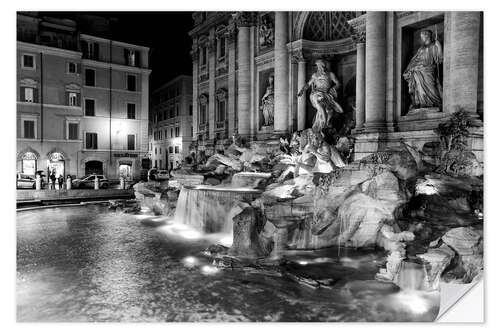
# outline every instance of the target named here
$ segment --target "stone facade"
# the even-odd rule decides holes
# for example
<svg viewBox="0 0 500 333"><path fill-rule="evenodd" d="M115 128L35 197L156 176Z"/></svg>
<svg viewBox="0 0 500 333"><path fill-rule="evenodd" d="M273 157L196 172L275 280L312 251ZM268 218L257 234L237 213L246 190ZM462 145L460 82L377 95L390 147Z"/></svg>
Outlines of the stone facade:
<svg viewBox="0 0 500 333"><path fill-rule="evenodd" d="M189 148L191 144L193 134L192 111L192 76L181 75L166 83L152 92L152 103L149 128L150 138L149 152L152 160L152 166L161 169L173 169L180 165L189 154Z"/></svg>
<svg viewBox="0 0 500 333"><path fill-rule="evenodd" d="M314 61L320 58L327 62L330 70L340 79L338 100L345 113L334 121L336 129L350 135L355 142L354 158L358 159L379 150L388 150L400 144L401 139L419 149L426 143L439 141L434 129L454 112L460 110L467 111L474 125L470 132L469 148L483 162L482 89L483 65L482 12L199 12L192 15L196 24L190 33L193 41L193 151L210 155L221 150L229 144L233 135L243 136L256 143L273 141L278 137L311 127L315 112L307 93L297 98L297 93L306 83L314 71ZM443 47L443 60L437 68L437 79L442 87L442 106L433 108L410 111L410 98L403 72L419 47L419 35L424 30L430 30ZM274 75L274 126L263 126L261 102L269 75ZM216 92L220 89L227 91L223 118L221 120Z"/></svg>
<svg viewBox="0 0 500 333"><path fill-rule="evenodd" d="M19 173L33 174L37 171L43 171L46 176L53 170L65 177L69 175L79 177L91 173L102 173L110 179L117 179L121 174L130 179L139 179L143 166L143 160L147 159L148 143L149 75L148 62L149 48L81 33L75 21L39 17L35 14L18 14L17 74L17 169Z"/></svg>

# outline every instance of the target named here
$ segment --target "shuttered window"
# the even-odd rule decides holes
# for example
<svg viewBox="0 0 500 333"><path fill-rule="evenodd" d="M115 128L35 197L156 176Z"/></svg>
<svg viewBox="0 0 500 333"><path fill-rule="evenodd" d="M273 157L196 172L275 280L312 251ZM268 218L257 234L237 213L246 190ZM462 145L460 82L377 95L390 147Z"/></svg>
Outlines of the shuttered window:
<svg viewBox="0 0 500 333"><path fill-rule="evenodd" d="M68 139L71 140L78 140L79 123L69 123L68 126Z"/></svg>
<svg viewBox="0 0 500 333"><path fill-rule="evenodd" d="M127 136L127 149L130 150L135 150L135 136L134 134L130 134L128 135Z"/></svg>
<svg viewBox="0 0 500 333"><path fill-rule="evenodd" d="M95 100L89 99L85 99L85 116L95 116Z"/></svg>
<svg viewBox="0 0 500 333"><path fill-rule="evenodd" d="M136 119L135 112L135 104L131 103L127 103L127 118L130 119Z"/></svg>
<svg viewBox="0 0 500 333"><path fill-rule="evenodd" d="M96 149L98 148L97 137L97 133L86 133L86 149Z"/></svg>
<svg viewBox="0 0 500 333"><path fill-rule="evenodd" d="M91 69L85 69L85 85L88 86L95 86L95 70Z"/></svg>
<svg viewBox="0 0 500 333"><path fill-rule="evenodd" d="M35 138L35 121L29 120L24 120L23 124L24 128L24 138L33 139Z"/></svg>
<svg viewBox="0 0 500 333"><path fill-rule="evenodd" d="M136 91L136 76L134 75L127 75L127 90L132 91Z"/></svg>

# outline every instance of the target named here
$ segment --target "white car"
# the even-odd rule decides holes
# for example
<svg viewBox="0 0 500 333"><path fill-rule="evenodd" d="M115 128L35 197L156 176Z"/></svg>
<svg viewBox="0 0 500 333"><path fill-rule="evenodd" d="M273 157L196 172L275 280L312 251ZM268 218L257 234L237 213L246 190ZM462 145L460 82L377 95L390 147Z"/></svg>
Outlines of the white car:
<svg viewBox="0 0 500 333"><path fill-rule="evenodd" d="M169 175L169 171L167 170L158 170L157 174L155 176L155 180L161 181L162 180L168 180L170 178Z"/></svg>
<svg viewBox="0 0 500 333"><path fill-rule="evenodd" d="M35 177L35 176L23 174L18 174L17 177L17 188L24 188L35 189L36 187L35 182L36 184Z"/></svg>

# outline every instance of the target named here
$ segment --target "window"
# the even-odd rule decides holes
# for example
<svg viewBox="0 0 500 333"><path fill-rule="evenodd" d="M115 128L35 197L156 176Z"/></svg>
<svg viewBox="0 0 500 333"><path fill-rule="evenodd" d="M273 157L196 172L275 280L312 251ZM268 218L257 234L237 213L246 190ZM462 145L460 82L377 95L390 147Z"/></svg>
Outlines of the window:
<svg viewBox="0 0 500 333"><path fill-rule="evenodd" d="M180 127L176 127L175 130L175 136L178 137L179 137L179 131L180 133L179 128Z"/></svg>
<svg viewBox="0 0 500 333"><path fill-rule="evenodd" d="M78 99L78 94L75 92L69 92L68 95L68 105L71 106L78 106L79 104Z"/></svg>
<svg viewBox="0 0 500 333"><path fill-rule="evenodd" d="M37 89L30 87L21 87L21 101L26 102L34 103L37 102Z"/></svg>
<svg viewBox="0 0 500 333"><path fill-rule="evenodd" d="M86 133L86 149L97 149L98 147L97 137L97 133Z"/></svg>
<svg viewBox="0 0 500 333"><path fill-rule="evenodd" d="M156 165L153 167L157 168L158 167L157 162L157 161L156 159L154 164Z"/></svg>
<svg viewBox="0 0 500 333"><path fill-rule="evenodd" d="M128 135L127 136L127 149L130 150L135 150L135 136L134 134L130 134Z"/></svg>
<svg viewBox="0 0 500 333"><path fill-rule="evenodd" d="M172 154L173 152L173 148L171 145L169 148L169 153Z"/></svg>
<svg viewBox="0 0 500 333"><path fill-rule="evenodd" d="M91 99L85 99L85 116L95 116L95 100Z"/></svg>
<svg viewBox="0 0 500 333"><path fill-rule="evenodd" d="M202 104L201 106L200 104L200 119L199 123L201 124L205 124L206 122L206 112L207 106L206 104Z"/></svg>
<svg viewBox="0 0 500 333"><path fill-rule="evenodd" d="M136 91L136 77L137 76L128 74L127 77L127 90L132 91Z"/></svg>
<svg viewBox="0 0 500 333"><path fill-rule="evenodd" d="M35 69L35 59L33 55L25 54L23 54L22 61L22 68L27 69Z"/></svg>
<svg viewBox="0 0 500 333"><path fill-rule="evenodd" d="M222 122L225 121L226 111L226 104L225 100L219 100L217 103L217 120L218 122Z"/></svg>
<svg viewBox="0 0 500 333"><path fill-rule="evenodd" d="M179 107L178 103L175 107L175 115L178 116L179 116Z"/></svg>
<svg viewBox="0 0 500 333"><path fill-rule="evenodd" d="M178 154L179 152L179 146L175 146L175 153Z"/></svg>
<svg viewBox="0 0 500 333"><path fill-rule="evenodd" d="M85 85L88 86L95 86L95 70L91 69L85 69Z"/></svg>
<svg viewBox="0 0 500 333"><path fill-rule="evenodd" d="M135 113L135 104L131 103L127 103L127 118L130 119L134 119L136 118Z"/></svg>
<svg viewBox="0 0 500 333"><path fill-rule="evenodd" d="M218 58L222 58L225 57L226 52L225 45L225 39L224 37L220 37L218 41Z"/></svg>
<svg viewBox="0 0 500 333"><path fill-rule="evenodd" d="M136 66L137 60L137 51L133 50L125 49L124 48L125 62L128 66Z"/></svg>
<svg viewBox="0 0 500 333"><path fill-rule="evenodd" d="M94 42L84 41L82 41L81 44L82 54L83 58L88 59L99 60L99 44Z"/></svg>
<svg viewBox="0 0 500 333"><path fill-rule="evenodd" d="M78 140L79 136L78 137L79 125L78 123L68 123L68 139L71 140Z"/></svg>
<svg viewBox="0 0 500 333"><path fill-rule="evenodd" d="M68 62L68 66L67 71L68 73L75 74L79 73L79 67L76 63L72 62Z"/></svg>
<svg viewBox="0 0 500 333"><path fill-rule="evenodd" d="M192 116L193 108L193 106L191 105L189 105L189 116Z"/></svg>
<svg viewBox="0 0 500 333"><path fill-rule="evenodd" d="M24 133L24 138L33 139L35 138L35 121L33 120L25 120L23 121Z"/></svg>
<svg viewBox="0 0 500 333"><path fill-rule="evenodd" d="M170 137L174 137L173 132L174 129L172 128L170 128Z"/></svg>

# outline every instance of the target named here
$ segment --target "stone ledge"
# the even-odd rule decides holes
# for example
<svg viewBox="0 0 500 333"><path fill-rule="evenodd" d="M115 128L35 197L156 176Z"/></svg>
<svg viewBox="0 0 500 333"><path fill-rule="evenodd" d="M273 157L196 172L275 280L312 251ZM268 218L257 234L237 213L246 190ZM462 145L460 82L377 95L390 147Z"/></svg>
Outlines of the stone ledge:
<svg viewBox="0 0 500 333"><path fill-rule="evenodd" d="M53 201L76 200L81 200L86 201L96 199L119 198L130 198L134 197L134 190L105 189L94 190L92 189L75 189L73 190L17 190L17 194L16 198L17 202L42 201Z"/></svg>

